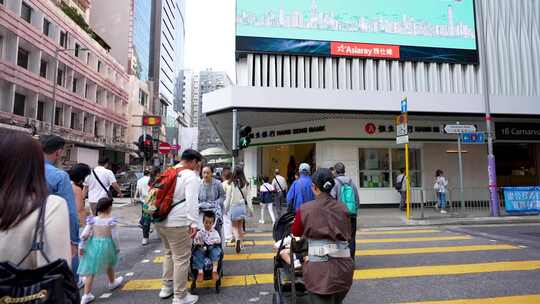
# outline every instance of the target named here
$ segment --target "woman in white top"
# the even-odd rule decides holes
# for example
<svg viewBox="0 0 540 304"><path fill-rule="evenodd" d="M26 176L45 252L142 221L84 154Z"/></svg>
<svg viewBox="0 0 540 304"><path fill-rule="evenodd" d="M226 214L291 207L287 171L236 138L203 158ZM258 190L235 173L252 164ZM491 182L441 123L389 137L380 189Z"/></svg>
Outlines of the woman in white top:
<svg viewBox="0 0 540 304"><path fill-rule="evenodd" d="M33 254L23 260L31 248L33 236L38 222L38 216L41 208L44 207L43 252L51 262L61 258L71 264L71 246L69 236L69 218L66 200L58 196L48 195L48 189L45 180L44 158L41 146L28 135L12 132L0 132L0 249L0 262L10 262L24 269L34 269L46 265L47 261L41 253Z"/></svg>
<svg viewBox="0 0 540 304"><path fill-rule="evenodd" d="M273 199L272 194L276 191L272 184L269 183L269 177L263 177L263 183L259 189L261 198L261 217L259 221L260 225L265 223L265 206L268 210L273 224L274 224L276 219L273 210Z"/></svg>
<svg viewBox="0 0 540 304"><path fill-rule="evenodd" d="M229 215L228 212L224 212L223 215L223 228L225 240L227 243L233 240L232 225L232 223ZM227 167L223 169L222 174L223 179L222 186L224 190L225 194L229 191L228 190L231 186L232 173L230 168Z"/></svg>
<svg viewBox="0 0 540 304"><path fill-rule="evenodd" d="M436 208L441 208L440 213L445 214L448 212L445 210L446 202L446 195L448 183L448 181L444 176L444 172L439 169L436 171L434 189L436 191L438 200L438 205L436 205Z"/></svg>
<svg viewBox="0 0 540 304"><path fill-rule="evenodd" d="M225 204L225 209L230 215L232 223L233 232L236 242L236 252L239 253L241 249L241 243L243 236L243 223L248 215L253 216L253 210L251 192L249 184L241 167L236 167L233 173L232 179L229 187L227 188ZM249 210L245 209L247 205Z"/></svg>

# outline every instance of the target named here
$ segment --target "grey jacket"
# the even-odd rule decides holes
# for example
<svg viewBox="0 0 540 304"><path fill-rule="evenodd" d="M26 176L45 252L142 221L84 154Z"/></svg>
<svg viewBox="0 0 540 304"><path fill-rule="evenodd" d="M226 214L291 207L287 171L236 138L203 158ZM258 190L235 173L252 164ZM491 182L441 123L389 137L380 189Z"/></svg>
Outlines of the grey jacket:
<svg viewBox="0 0 540 304"><path fill-rule="evenodd" d="M217 218L221 218L223 213L224 205L223 206L226 196L222 184L219 180L213 178L211 185L206 185L202 182L199 192L199 209L213 210Z"/></svg>
<svg viewBox="0 0 540 304"><path fill-rule="evenodd" d="M335 183L335 185L331 192L331 196L337 200L339 201L340 193L341 186L344 184L350 184L352 187L355 194L356 201L359 206L360 202L359 197L358 190L357 186L353 183L352 178L351 178L347 176L341 175L339 176L338 176L334 179Z"/></svg>

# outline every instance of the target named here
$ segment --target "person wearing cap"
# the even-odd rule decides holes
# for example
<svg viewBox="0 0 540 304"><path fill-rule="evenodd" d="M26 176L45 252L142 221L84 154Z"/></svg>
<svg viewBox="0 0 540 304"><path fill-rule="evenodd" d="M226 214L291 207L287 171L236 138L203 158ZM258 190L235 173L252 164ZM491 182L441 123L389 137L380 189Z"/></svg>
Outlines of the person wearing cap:
<svg viewBox="0 0 540 304"><path fill-rule="evenodd" d="M310 173L311 167L306 163L300 163L299 170L300 176L291 186L287 196L288 209L295 212L300 206L306 202L313 201L315 198L314 194L312 190L312 182L310 177Z"/></svg>
<svg viewBox="0 0 540 304"><path fill-rule="evenodd" d="M72 269L77 269L79 260L78 257L79 231L79 222L74 193L69 175L64 171L56 167L63 154L65 143L66 143L64 139L55 135L44 135L40 137L40 141L45 160L45 176L49 192L49 194L59 196L66 200L68 206L69 216L69 226L72 255ZM76 280L81 284L77 275L74 271Z"/></svg>
<svg viewBox="0 0 540 304"><path fill-rule="evenodd" d="M282 176L280 175L280 171L279 169L275 169L275 174L274 178L272 182L272 185L275 190L276 195L274 196L274 200L275 208L278 216L279 218L282 214L282 210L281 209L284 204L285 200L285 195L286 197L288 187L286 179Z"/></svg>
<svg viewBox="0 0 540 304"><path fill-rule="evenodd" d="M140 178L137 182L135 196L134 194L134 199L142 205L144 204L150 188L150 171L146 169L144 171L144 176ZM150 232L150 228L151 222L142 213L139 223L142 229L143 234L143 238L141 243L144 247L148 244Z"/></svg>

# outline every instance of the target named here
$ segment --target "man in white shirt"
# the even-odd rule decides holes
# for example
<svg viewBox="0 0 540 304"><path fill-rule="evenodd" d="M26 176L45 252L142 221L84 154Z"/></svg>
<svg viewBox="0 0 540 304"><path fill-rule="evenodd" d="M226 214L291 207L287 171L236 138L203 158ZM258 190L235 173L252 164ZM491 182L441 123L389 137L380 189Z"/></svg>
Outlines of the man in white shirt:
<svg viewBox="0 0 540 304"><path fill-rule="evenodd" d="M400 175L398 175L396 179L396 183L395 187L398 192L399 192L400 196L400 203L399 207L401 211L405 211L406 209L406 190L407 178L405 174L405 169L401 167L400 171Z"/></svg>
<svg viewBox="0 0 540 304"><path fill-rule="evenodd" d="M119 197L122 197L123 195L120 188L117 183L116 179L113 172L109 169L110 165L110 161L106 157L98 162L98 166L93 169L91 174L87 178L84 184L88 191L88 198L93 214L95 214L97 203L101 198L105 198L110 196L110 188L113 187L117 192Z"/></svg>
<svg viewBox="0 0 540 304"><path fill-rule="evenodd" d="M173 198L173 204L177 204L172 209L164 221L155 224L156 229L160 236L164 247L163 274L162 286L159 296L164 299L174 295L172 304L193 304L198 301L198 297L189 293L186 288L191 254L192 239L195 235L199 214L199 204L198 199L201 182L199 177L200 165L202 158L201 153L190 149L183 152L180 163L174 167L181 170L178 175Z"/></svg>
<svg viewBox="0 0 540 304"><path fill-rule="evenodd" d="M134 196L135 200L141 202L139 203L144 204L150 188L149 184L150 178L150 172L147 170L144 171L144 176L140 178L137 182L136 191ZM149 240L151 222L142 214L139 222L143 230L143 234L142 245L145 246L148 244Z"/></svg>
<svg viewBox="0 0 540 304"><path fill-rule="evenodd" d="M287 192L288 186L286 180L283 176L280 175L280 171L279 169L275 169L275 176L272 182L272 185L275 190L276 194L274 197L274 202L276 210L278 216L279 218L282 214L282 207L285 203L285 199Z"/></svg>

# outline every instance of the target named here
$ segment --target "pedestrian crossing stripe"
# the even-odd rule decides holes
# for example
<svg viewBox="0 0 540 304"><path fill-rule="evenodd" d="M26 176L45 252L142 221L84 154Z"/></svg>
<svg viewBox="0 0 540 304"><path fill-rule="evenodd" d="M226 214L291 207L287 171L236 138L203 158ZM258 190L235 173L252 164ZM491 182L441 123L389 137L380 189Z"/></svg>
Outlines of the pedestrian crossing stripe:
<svg viewBox="0 0 540 304"><path fill-rule="evenodd" d="M440 233L441 231L440 230L430 229L420 229L418 230L401 230L379 231L359 231L357 232L357 236L364 236L385 235L392 235L415 234L423 234ZM273 237L272 233L267 233L261 232L263 233L248 233L247 232L246 237Z"/></svg>
<svg viewBox="0 0 540 304"><path fill-rule="evenodd" d="M536 304L540 303L540 294L532 294L530 295L525 295L513 296L490 298L465 299L453 300L434 301L422 302L413 302L419 304L518 304ZM408 304L413 304L412 302Z"/></svg>
<svg viewBox="0 0 540 304"><path fill-rule="evenodd" d="M359 250L356 251L355 256L373 256L396 255L419 254L442 253L451 253L481 251L512 250L517 250L521 248L515 246L502 244L500 245L471 245L463 246L431 247L408 248L390 249ZM225 254L224 261L236 261L259 260L266 260L273 259L277 253L247 253L245 254ZM152 261L155 263L163 263L163 256L158 256Z"/></svg>
<svg viewBox="0 0 540 304"><path fill-rule="evenodd" d="M471 240L473 238L470 236L443 236L439 237L422 237L400 238L391 238L369 239L362 239L356 240L356 244L364 244L387 243L396 243L419 242L423 242L446 241L467 240ZM272 240L256 240L252 242L256 246L272 246L276 243ZM247 244L251 243L251 241L246 241Z"/></svg>
<svg viewBox="0 0 540 304"><path fill-rule="evenodd" d="M488 263L464 264L425 266L400 267L365 269L355 270L353 278L356 281L382 279L388 279L410 277L457 275L499 272L522 271L529 271L540 270L540 260L532 260L530 261L496 262ZM238 287L273 283L273 274L255 274L253 275L223 276L222 280L222 287ZM126 283L122 290L127 291L160 290L162 282L161 279L144 279L140 280L133 280ZM211 288L215 286L214 281L204 281L197 285L202 288ZM517 304L522 302L513 302Z"/></svg>

